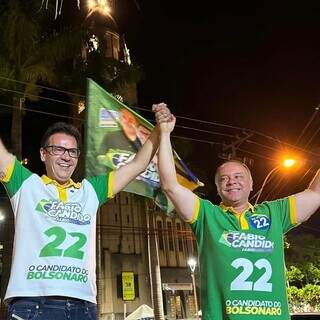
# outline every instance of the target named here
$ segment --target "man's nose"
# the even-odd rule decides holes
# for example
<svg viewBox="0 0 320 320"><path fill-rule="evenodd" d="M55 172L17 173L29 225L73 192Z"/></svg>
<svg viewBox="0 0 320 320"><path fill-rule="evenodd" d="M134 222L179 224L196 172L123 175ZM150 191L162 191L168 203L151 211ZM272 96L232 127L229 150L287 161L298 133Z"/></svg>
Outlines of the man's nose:
<svg viewBox="0 0 320 320"><path fill-rule="evenodd" d="M227 185L234 184L236 181L236 179L232 177L230 177L227 182Z"/></svg>
<svg viewBox="0 0 320 320"><path fill-rule="evenodd" d="M65 150L64 154L60 156L62 157L61 158L67 161L70 161L71 158L69 154L68 150Z"/></svg>

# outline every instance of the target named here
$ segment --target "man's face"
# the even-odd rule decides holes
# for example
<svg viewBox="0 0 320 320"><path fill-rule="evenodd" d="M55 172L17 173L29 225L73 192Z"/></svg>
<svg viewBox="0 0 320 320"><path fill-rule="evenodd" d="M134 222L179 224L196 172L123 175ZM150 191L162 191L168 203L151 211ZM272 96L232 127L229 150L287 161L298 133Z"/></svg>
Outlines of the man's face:
<svg viewBox="0 0 320 320"><path fill-rule="evenodd" d="M138 124L136 118L130 112L125 109L123 109L121 110L121 114L122 126L124 131L127 137L132 141L133 141L136 139L137 133L136 134Z"/></svg>
<svg viewBox="0 0 320 320"><path fill-rule="evenodd" d="M60 155L55 155L52 147L47 148L41 148L40 151L41 160L45 163L47 174L48 177L55 180L61 184L68 182L72 175L76 167L79 158L71 157L67 151ZM76 139L72 136L68 135L64 133L54 133L49 139L47 145L51 146L62 147L68 149L76 149L78 148Z"/></svg>
<svg viewBox="0 0 320 320"><path fill-rule="evenodd" d="M218 192L224 204L235 207L236 206L240 206L246 204L248 201L249 195L252 189L252 179L249 173L246 168L239 163L233 162L227 162L218 168L216 183Z"/></svg>

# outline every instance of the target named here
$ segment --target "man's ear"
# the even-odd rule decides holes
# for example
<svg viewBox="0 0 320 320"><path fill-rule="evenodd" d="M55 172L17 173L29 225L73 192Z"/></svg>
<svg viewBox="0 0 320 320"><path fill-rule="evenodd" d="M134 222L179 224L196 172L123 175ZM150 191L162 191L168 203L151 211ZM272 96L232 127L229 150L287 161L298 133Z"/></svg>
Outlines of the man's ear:
<svg viewBox="0 0 320 320"><path fill-rule="evenodd" d="M43 163L45 160L45 155L46 157L45 150L42 148L40 148L40 158Z"/></svg>

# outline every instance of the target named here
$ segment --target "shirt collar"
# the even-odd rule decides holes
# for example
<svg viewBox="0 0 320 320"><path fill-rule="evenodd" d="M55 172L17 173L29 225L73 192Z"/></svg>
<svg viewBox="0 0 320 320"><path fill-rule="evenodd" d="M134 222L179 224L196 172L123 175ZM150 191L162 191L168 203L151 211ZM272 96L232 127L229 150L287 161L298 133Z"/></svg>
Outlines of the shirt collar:
<svg viewBox="0 0 320 320"><path fill-rule="evenodd" d="M232 206L228 206L226 205L222 202L221 201L220 206L225 213L229 211L230 212L234 214L242 214L240 213L242 212L237 212ZM245 209L242 213L244 213L250 210L250 211L254 213L255 209L253 205L248 202L248 206L247 209Z"/></svg>
<svg viewBox="0 0 320 320"><path fill-rule="evenodd" d="M81 183L76 183L70 178L68 182L64 184L63 185L57 182L56 180L52 179L45 175L42 175L41 179L46 185L51 184L52 184L60 188L67 189L65 188L73 187L77 189L79 189L81 185Z"/></svg>

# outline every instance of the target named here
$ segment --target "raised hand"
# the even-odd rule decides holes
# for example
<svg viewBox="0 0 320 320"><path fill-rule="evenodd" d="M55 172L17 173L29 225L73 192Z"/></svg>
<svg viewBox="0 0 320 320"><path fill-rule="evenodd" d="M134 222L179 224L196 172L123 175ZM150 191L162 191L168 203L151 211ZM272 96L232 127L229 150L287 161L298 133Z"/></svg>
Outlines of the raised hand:
<svg viewBox="0 0 320 320"><path fill-rule="evenodd" d="M174 128L176 119L175 118L165 103L161 103L157 104L153 104L152 107L152 111L154 111L157 124L159 127L161 132L168 132L170 133Z"/></svg>

